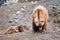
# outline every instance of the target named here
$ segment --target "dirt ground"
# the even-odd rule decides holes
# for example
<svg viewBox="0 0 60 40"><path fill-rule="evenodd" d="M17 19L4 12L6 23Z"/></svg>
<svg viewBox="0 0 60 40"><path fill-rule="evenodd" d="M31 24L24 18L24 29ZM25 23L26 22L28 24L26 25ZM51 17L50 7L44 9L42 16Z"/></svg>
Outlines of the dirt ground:
<svg viewBox="0 0 60 40"><path fill-rule="evenodd" d="M47 32L42 33L36 32L37 33L32 32L32 30L31 29L27 31L26 29L24 32L15 33L13 34L3 35L5 34L0 34L0 40L60 40L60 27L56 26L53 26L54 24L53 25L51 21L49 24L48 22Z"/></svg>
<svg viewBox="0 0 60 40"><path fill-rule="evenodd" d="M6 5L1 6L0 9L0 40L60 40L60 27L59 23L53 23L53 22L51 19L48 23L47 28L47 32L40 33L38 32L36 33L32 32L32 28L31 15L32 11L37 5L41 5L45 6L48 10L53 6L56 4L53 4L53 0L51 3L51 1L47 2L44 1L44 3L40 1L38 2L37 0L36 2L32 3L34 2L30 2L18 3L13 3ZM4 30L6 29L11 25L13 24L20 25L22 24L25 25L30 29L28 31L26 28L24 32L20 32L6 35L3 34ZM55 3L55 2L54 1L54 3ZM49 3L50 3L50 4L49 5ZM47 7L47 5L48 5L48 6ZM58 7L59 7L59 6L58 5Z"/></svg>

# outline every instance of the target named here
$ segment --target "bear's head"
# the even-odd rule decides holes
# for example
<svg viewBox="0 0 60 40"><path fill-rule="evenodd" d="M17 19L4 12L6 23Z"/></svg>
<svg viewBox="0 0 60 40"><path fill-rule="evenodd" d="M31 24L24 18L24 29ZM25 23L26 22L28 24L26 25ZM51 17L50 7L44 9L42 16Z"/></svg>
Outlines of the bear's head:
<svg viewBox="0 0 60 40"><path fill-rule="evenodd" d="M24 30L24 25L22 25L18 26L18 28L19 32L23 32Z"/></svg>
<svg viewBox="0 0 60 40"><path fill-rule="evenodd" d="M44 26L44 22L45 23L43 18L37 19L36 17L34 21L34 22L37 27L40 26Z"/></svg>

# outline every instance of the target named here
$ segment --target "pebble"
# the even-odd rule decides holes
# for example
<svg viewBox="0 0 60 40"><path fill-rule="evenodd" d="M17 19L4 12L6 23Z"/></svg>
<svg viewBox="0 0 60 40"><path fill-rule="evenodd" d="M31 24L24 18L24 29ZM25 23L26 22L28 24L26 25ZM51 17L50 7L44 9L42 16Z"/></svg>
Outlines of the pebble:
<svg viewBox="0 0 60 40"><path fill-rule="evenodd" d="M17 10L16 15L18 15L22 12L18 11Z"/></svg>
<svg viewBox="0 0 60 40"><path fill-rule="evenodd" d="M25 9L23 8L20 9L23 11L25 11Z"/></svg>
<svg viewBox="0 0 60 40"><path fill-rule="evenodd" d="M55 27L58 32L60 29L57 27Z"/></svg>
<svg viewBox="0 0 60 40"><path fill-rule="evenodd" d="M38 1L33 2L33 1L30 2L33 4L37 4Z"/></svg>
<svg viewBox="0 0 60 40"><path fill-rule="evenodd" d="M28 0L24 0L27 2L28 2Z"/></svg>
<svg viewBox="0 0 60 40"><path fill-rule="evenodd" d="M9 23L13 23L15 21L13 20L9 20Z"/></svg>
<svg viewBox="0 0 60 40"><path fill-rule="evenodd" d="M21 7L23 8L27 7L25 6L25 5Z"/></svg>
<svg viewBox="0 0 60 40"><path fill-rule="evenodd" d="M17 19L16 18L15 23L18 23L19 21L19 19Z"/></svg>
<svg viewBox="0 0 60 40"><path fill-rule="evenodd" d="M55 9L58 7L56 6L51 7L54 9Z"/></svg>
<svg viewBox="0 0 60 40"><path fill-rule="evenodd" d="M18 19L18 17L13 18L16 19Z"/></svg>

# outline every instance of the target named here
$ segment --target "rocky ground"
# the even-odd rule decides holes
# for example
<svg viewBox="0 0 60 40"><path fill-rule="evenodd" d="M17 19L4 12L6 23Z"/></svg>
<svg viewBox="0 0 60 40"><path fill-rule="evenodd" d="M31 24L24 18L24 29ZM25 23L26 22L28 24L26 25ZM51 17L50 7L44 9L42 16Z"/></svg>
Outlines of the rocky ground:
<svg viewBox="0 0 60 40"><path fill-rule="evenodd" d="M17 3L13 3L5 5L2 5L0 8L0 40L60 40L60 24L59 26L60 22L60 18L59 20L60 14L60 3L59 5L60 0L51 0L53 1L49 0L51 1L45 0L41 1L43 0L39 1L32 2L34 1L29 2ZM39 5L42 5L46 7L49 12L49 21L47 27L47 32L43 33L39 33L38 31L38 33L34 33L32 32L32 28L31 15L33 9L37 6ZM22 32L11 34L5 35L3 34L4 30L10 26L11 25L13 24L20 25L22 24L25 25L30 29L28 31L26 28L24 32Z"/></svg>

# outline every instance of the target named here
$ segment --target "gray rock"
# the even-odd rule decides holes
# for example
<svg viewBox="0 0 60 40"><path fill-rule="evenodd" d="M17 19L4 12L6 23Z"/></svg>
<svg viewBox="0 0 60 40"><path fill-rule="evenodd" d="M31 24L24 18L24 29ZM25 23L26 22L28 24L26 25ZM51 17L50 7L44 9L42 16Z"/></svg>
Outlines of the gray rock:
<svg viewBox="0 0 60 40"><path fill-rule="evenodd" d="M23 8L20 9L23 11L25 11L25 9Z"/></svg>
<svg viewBox="0 0 60 40"><path fill-rule="evenodd" d="M9 20L9 23L13 23L15 21L13 20Z"/></svg>
<svg viewBox="0 0 60 40"><path fill-rule="evenodd" d="M18 23L19 21L19 19L15 19L15 23Z"/></svg>
<svg viewBox="0 0 60 40"><path fill-rule="evenodd" d="M17 10L16 15L18 15L22 12L18 11Z"/></svg>

